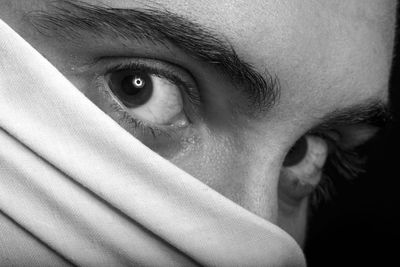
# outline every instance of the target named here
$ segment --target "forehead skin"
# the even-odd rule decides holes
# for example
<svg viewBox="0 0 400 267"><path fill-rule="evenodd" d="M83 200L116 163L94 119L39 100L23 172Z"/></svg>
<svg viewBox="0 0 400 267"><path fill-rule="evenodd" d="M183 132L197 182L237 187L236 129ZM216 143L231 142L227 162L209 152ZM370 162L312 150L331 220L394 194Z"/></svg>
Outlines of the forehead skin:
<svg viewBox="0 0 400 267"><path fill-rule="evenodd" d="M144 1L124 0L84 0L92 4L103 4L120 8L133 8L147 6L158 8L166 8L216 32L231 44L241 58L250 63L262 74L266 69L280 78L281 94L279 100L262 121L251 129L242 127L238 135L243 145L237 146L237 139L226 137L210 138L190 156L184 155L173 160L177 165L244 207L273 222L277 222L277 187L281 163L287 151L296 139L318 123L319 118L331 111L354 105L369 99L378 99L387 100L387 90L393 47L395 15L395 0L290 0L285 1L271 0L241 0L209 1L187 0ZM22 13L45 6L49 1L44 0L18 1L0 2L0 16L38 49L45 47L45 42L35 37L19 22Z"/></svg>

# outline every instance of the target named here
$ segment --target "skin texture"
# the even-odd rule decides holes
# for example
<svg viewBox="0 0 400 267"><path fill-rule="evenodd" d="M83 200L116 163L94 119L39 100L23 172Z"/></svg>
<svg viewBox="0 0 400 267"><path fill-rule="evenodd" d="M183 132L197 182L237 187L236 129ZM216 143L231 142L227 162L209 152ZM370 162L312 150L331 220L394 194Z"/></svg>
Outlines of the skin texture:
<svg viewBox="0 0 400 267"><path fill-rule="evenodd" d="M168 145L159 145L154 141L148 141L150 147L186 171L235 202L260 216L277 224L292 235L299 243L303 245L306 229L307 197L293 205L287 204L279 192L278 184L281 177L282 162L290 148L300 137L319 124L322 117L332 111L349 107L371 100L387 101L387 89L393 48L395 1L354 0L338 1L308 0L278 1L272 0L238 1L199 1L185 0L141 2L137 1L101 1L87 0L83 2L94 4L106 4L112 7L125 8L139 8L149 5L154 8L165 8L203 26L227 40L234 48L239 56L261 73L266 70L280 78L280 96L275 106L261 117L254 118L235 112L230 108L229 103L242 101L240 96L230 93L233 82L217 74L210 66L185 56L183 52L173 48L166 54L157 48L147 47L161 59L165 58L186 69L206 88L204 94L209 102L200 119L192 119L193 127ZM72 44L44 36L37 32L23 17L27 12L35 10L48 10L49 1L41 0L28 1L18 0L6 0L0 2L0 17L27 40L103 110L109 111L90 91L91 78L68 71L93 60L101 49L89 40L84 40L79 44ZM102 53L111 56L131 56L142 53L136 42L127 40L123 47L114 40L107 40L102 43ZM360 129L370 137L376 130L359 125L341 129L350 135Z"/></svg>

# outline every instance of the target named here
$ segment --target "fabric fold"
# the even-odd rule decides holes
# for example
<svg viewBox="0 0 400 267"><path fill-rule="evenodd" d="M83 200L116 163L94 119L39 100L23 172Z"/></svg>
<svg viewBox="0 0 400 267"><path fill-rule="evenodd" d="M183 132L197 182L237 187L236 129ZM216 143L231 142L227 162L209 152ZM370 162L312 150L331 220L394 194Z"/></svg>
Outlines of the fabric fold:
<svg viewBox="0 0 400 267"><path fill-rule="evenodd" d="M161 157L138 141L92 103L41 55L0 19L0 209L3 215L0 231L17 231L29 244L23 257L45 257L59 265L106 266L189 266L193 265L224 266L273 266L278 263L284 266L305 266L304 258L300 248L290 236L278 227L244 209ZM0 236L0 260L10 259L7 250L9 245ZM14 246L25 246L16 240Z"/></svg>

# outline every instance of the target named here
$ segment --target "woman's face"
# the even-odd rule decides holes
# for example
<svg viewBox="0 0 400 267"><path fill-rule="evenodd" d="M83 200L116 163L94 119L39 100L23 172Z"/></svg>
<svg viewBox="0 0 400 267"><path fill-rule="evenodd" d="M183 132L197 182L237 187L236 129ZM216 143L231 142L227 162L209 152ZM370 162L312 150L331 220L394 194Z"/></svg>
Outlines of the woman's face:
<svg viewBox="0 0 400 267"><path fill-rule="evenodd" d="M177 1L93 0L76 1L16 0L3 0L0 4L0 17L36 48L91 100L129 132L155 151L223 195L256 214L280 226L302 244L304 240L307 210L311 197L321 191L321 182L329 175L323 167L331 160L347 161L343 168L350 174L353 170L351 159L347 158L351 151L374 135L377 128L369 123L369 117L379 117L386 102L394 32L395 1L352 0L342 1L295 0L289 1L258 0L252 1L203 1L181 0Z"/></svg>

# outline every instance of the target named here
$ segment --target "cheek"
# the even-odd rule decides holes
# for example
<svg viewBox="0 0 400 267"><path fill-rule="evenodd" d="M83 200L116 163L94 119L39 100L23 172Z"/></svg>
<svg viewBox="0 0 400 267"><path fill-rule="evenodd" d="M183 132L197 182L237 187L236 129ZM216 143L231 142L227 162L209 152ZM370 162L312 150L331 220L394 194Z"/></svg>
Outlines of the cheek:
<svg viewBox="0 0 400 267"><path fill-rule="evenodd" d="M261 161L259 153L249 148L250 146L242 142L237 137L232 137L225 133L220 135L208 135L197 144L180 155L171 160L174 164L183 169L196 178L231 200L250 211L276 224L277 214L277 181L278 177L271 165Z"/></svg>
<svg viewBox="0 0 400 267"><path fill-rule="evenodd" d="M197 137L182 150L171 159L170 161L207 185L220 192L222 188L222 184L227 184L235 171L232 167L235 161L235 144L227 139L229 138L219 139L215 138L209 134L203 134L202 137Z"/></svg>
<svg viewBox="0 0 400 267"><path fill-rule="evenodd" d="M202 138L197 140L195 144L191 144L190 147L171 160L173 163L226 197L239 204L243 193L243 187L239 180L245 180L246 174L246 164L239 158L238 143L232 138L225 135L217 136L208 132L202 135ZM243 177L243 179L239 179L236 177Z"/></svg>

